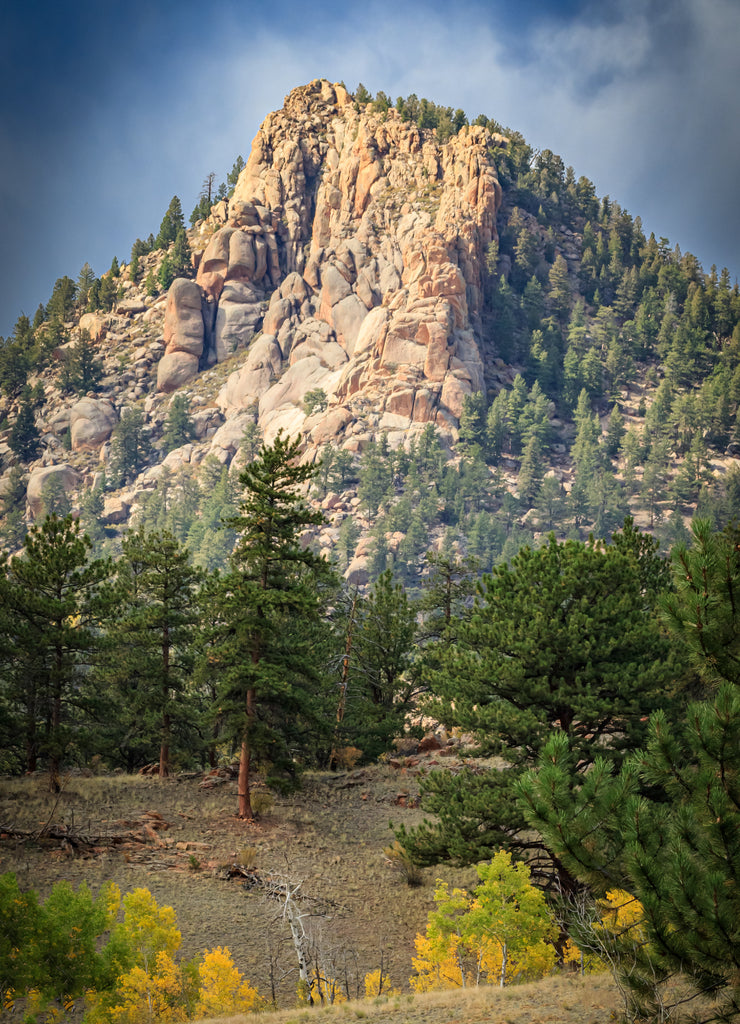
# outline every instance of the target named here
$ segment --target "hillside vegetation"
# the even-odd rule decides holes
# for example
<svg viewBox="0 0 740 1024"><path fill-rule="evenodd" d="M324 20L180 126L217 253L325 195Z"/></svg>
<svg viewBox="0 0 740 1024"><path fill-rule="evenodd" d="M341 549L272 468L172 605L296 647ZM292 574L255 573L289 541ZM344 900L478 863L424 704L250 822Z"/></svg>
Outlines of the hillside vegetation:
<svg viewBox="0 0 740 1024"><path fill-rule="evenodd" d="M0 893L8 938L0 947L0 983L11 1013L77 1019L86 1010L90 1024L138 1024L145 1003L150 1018L185 1020L222 1005L252 1009L259 1001L238 967L270 1002L326 1003L327 992L358 996L373 970L388 1013L405 1010L391 990L508 986L569 969L611 968L626 1020L671 1020L688 1008L704 1021L737 1019L740 934L738 817L740 550L740 293L736 282L642 231L641 224L548 151L535 152L517 133L412 96L398 101L318 80L292 92L218 190L210 174L187 229L175 196L155 237L135 242L129 263L57 281L51 300L0 345L0 768L4 773L0 849L5 874ZM261 947L245 945L233 893L243 884ZM332 923L323 931L304 927L308 905ZM52 882L91 878L96 897ZM569 977L545 991L592 991ZM279 944L287 920L295 959ZM471 994L470 1019L487 1011Z"/></svg>

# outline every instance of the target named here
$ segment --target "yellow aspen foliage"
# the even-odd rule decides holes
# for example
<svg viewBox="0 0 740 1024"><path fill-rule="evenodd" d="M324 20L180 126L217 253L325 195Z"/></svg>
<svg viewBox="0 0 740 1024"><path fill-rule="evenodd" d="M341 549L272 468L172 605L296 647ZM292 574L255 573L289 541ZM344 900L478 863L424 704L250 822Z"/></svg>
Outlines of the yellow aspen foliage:
<svg viewBox="0 0 740 1024"><path fill-rule="evenodd" d="M178 1015L184 1006L186 982L173 957L181 943L181 934L176 924L175 911L170 907L159 908L149 889L139 888L123 897L123 920L113 925L108 943L101 954L106 964L104 985L99 991L91 990L85 993L89 1009L85 1020L90 1024L135 1024L156 1019L142 1014L149 1013L153 1005L168 1004L166 1021L177 1021L185 1018ZM108 893L107 912L112 916L118 909L118 892ZM128 994L124 1003L120 997L124 989Z"/></svg>
<svg viewBox="0 0 740 1024"><path fill-rule="evenodd" d="M421 991L477 985L482 981L502 985L513 982L538 979L551 972L556 962L556 952L552 943L558 930L547 908L543 893L530 883L529 870L525 864L512 864L510 854L500 850L489 863L482 863L477 866L480 883L471 895L461 888L449 891L445 883L438 882L434 897L438 908L429 914L426 936L416 935L417 956L411 959L418 975L409 981L414 990Z"/></svg>
<svg viewBox="0 0 740 1024"><path fill-rule="evenodd" d="M178 1024L188 1019L182 971L168 953L163 951L156 954L153 970L149 972L138 966L133 967L128 973L119 978L116 1004L108 1010L106 1020L113 1024Z"/></svg>
<svg viewBox="0 0 740 1024"><path fill-rule="evenodd" d="M217 947L204 953L203 960L198 968L199 990L196 1014L200 1016L212 1016L241 1013L261 1009L262 1001L257 990L244 978L234 964L228 948Z"/></svg>
<svg viewBox="0 0 740 1024"><path fill-rule="evenodd" d="M381 971L379 968L366 974L364 981L366 997L370 998L385 995L400 995L400 989L393 987L390 977L385 973L381 976Z"/></svg>
<svg viewBox="0 0 740 1024"><path fill-rule="evenodd" d="M641 902L626 891L616 889L607 891L606 898L599 901L602 914L602 927L616 935L629 933L633 941L644 942L646 938L643 924L644 912Z"/></svg>
<svg viewBox="0 0 740 1024"><path fill-rule="evenodd" d="M321 974L319 978L314 978L311 983L311 990L315 1000L318 999L322 1004L326 1003L331 1005L346 1002L347 998L341 986L339 980L327 974Z"/></svg>
<svg viewBox="0 0 740 1024"><path fill-rule="evenodd" d="M418 975L410 978L410 986L417 992L437 991L457 988L465 986L464 971L459 953L460 936L454 933L449 934L441 942L439 936L434 933L430 934L428 925L427 935L417 934L415 941L417 955L412 958L412 964Z"/></svg>
<svg viewBox="0 0 740 1024"><path fill-rule="evenodd" d="M592 934L591 949L583 951L569 938L563 950L563 963L578 963L583 973L596 973L613 968L615 960L632 949L638 949L647 945L647 935L643 924L644 912L641 902L625 890L607 890L606 898L596 901L600 919L591 925Z"/></svg>
<svg viewBox="0 0 740 1024"><path fill-rule="evenodd" d="M603 972L606 968L606 964L597 956L592 953L584 951L574 942L572 938L568 938L562 949L561 956L563 965L567 965L572 964L576 965L581 974L591 974Z"/></svg>
<svg viewBox="0 0 740 1024"><path fill-rule="evenodd" d="M123 923L115 930L135 954L136 961L146 970L153 959L162 951L172 956L179 948L181 943L181 934L176 924L176 916L173 907L158 907L155 899L149 890L141 887L123 897L124 915Z"/></svg>
<svg viewBox="0 0 740 1024"><path fill-rule="evenodd" d="M316 966L313 977L306 981L300 980L297 987L297 1001L299 1006L319 1004L323 1005L327 1004L331 1005L346 1002L347 997L342 989L339 981Z"/></svg>
<svg viewBox="0 0 740 1024"><path fill-rule="evenodd" d="M557 927L546 905L544 893L531 883L529 868L522 863L513 864L509 853L501 850L487 863L476 865L481 882L474 891L475 901L468 915L467 926L468 934L480 941L489 940L498 962L495 972L488 970L489 980L502 986L513 981L534 980L551 972L556 962L556 952L551 943L557 936Z"/></svg>
<svg viewBox="0 0 740 1024"><path fill-rule="evenodd" d="M112 927L118 916L121 905L121 894L120 889L115 882L109 881L102 887L100 898L104 907L106 923L108 930Z"/></svg>

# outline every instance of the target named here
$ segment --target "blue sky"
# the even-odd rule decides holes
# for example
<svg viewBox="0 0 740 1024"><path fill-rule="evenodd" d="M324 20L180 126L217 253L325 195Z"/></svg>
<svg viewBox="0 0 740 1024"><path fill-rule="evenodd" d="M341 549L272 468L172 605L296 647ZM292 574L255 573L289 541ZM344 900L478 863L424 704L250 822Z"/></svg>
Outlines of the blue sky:
<svg viewBox="0 0 740 1024"><path fill-rule="evenodd" d="M521 132L533 146L552 149L644 223L644 227L695 253L706 267L728 265L734 279L739 273L740 206L736 196L740 159L740 124L736 111L740 72L740 4L735 0L614 0L609 5L589 0L508 0L400 3L383 0L356 3L230 0L129 0L121 4L76 0L69 4L39 0L5 0L0 19L0 332L7 336L20 311L32 316L39 302L47 302L57 276L76 277L85 260L100 275L115 256L127 261L134 238L156 233L172 194L179 194L187 217L210 170L222 181L239 153L245 157L261 120L295 86L321 76L396 96L412 92L466 111L471 118L482 112Z"/></svg>

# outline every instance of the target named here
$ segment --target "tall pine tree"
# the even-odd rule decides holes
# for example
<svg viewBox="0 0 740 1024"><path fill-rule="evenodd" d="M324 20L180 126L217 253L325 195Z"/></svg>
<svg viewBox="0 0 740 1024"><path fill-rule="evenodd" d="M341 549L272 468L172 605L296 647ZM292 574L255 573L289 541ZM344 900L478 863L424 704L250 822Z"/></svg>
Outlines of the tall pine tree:
<svg viewBox="0 0 740 1024"><path fill-rule="evenodd" d="M42 757L50 769L51 789L58 790L61 767L75 734L85 702L84 669L91 664L100 648L100 620L103 612L102 585L113 571L109 562L89 559L91 544L74 519L51 516L27 533L22 554L3 564L0 579L0 648L2 652L0 680L5 702L17 720L24 747L22 757L27 771L34 771Z"/></svg>
<svg viewBox="0 0 740 1024"><path fill-rule="evenodd" d="M238 784L238 815L245 819L252 819L251 781L256 762L267 766L269 783L287 788L294 784L297 770L293 747L306 740L305 730L318 721L314 698L318 675L310 629L322 614L320 583L329 571L326 562L301 543L301 532L324 521L321 513L312 510L300 492L316 473L315 467L299 464L300 446L279 432L272 445L264 445L253 462L246 466L239 479L244 491L239 515L228 523L239 535L229 571L222 580L216 642L209 650L210 662L221 677L220 707L227 727L240 746L240 766Z"/></svg>
<svg viewBox="0 0 740 1024"><path fill-rule="evenodd" d="M188 708L188 684L193 665L193 653L198 622L196 597L201 573L192 564L187 550L167 531L149 533L141 529L128 535L123 542L123 556L118 566L122 615L112 632L119 669L125 667L120 683L123 703L138 716L139 730L159 739L159 778L168 777L171 765L171 747L176 736L187 734L188 724L192 733L192 716ZM127 693L126 681L136 679L136 688Z"/></svg>

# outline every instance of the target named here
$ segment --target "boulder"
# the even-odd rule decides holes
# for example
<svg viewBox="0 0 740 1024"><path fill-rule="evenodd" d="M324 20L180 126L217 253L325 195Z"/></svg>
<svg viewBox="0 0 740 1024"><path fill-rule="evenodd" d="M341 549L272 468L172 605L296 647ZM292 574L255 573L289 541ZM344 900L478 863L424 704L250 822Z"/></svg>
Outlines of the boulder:
<svg viewBox="0 0 740 1024"><path fill-rule="evenodd" d="M45 487L53 480L58 480L66 493L70 494L79 488L82 482L82 478L72 465L65 463L39 468L32 471L28 481L26 499L32 515L36 518L41 510L42 498Z"/></svg>
<svg viewBox="0 0 740 1024"><path fill-rule="evenodd" d="M131 503L125 500L120 496L109 496L104 499L103 513L100 517L101 523L105 525L117 525L127 521L130 511Z"/></svg>
<svg viewBox="0 0 740 1024"><path fill-rule="evenodd" d="M239 230L232 233L229 243L227 280L242 279L246 281L252 280L255 275L256 263L254 236Z"/></svg>
<svg viewBox="0 0 740 1024"><path fill-rule="evenodd" d="M320 446L336 439L354 419L352 412L345 407L332 408L322 416L317 424L312 428L310 436L313 443Z"/></svg>
<svg viewBox="0 0 740 1024"><path fill-rule="evenodd" d="M195 412L192 417L194 436L199 440L207 439L213 436L218 428L223 424L224 419L220 411L216 408L207 408Z"/></svg>
<svg viewBox="0 0 740 1024"><path fill-rule="evenodd" d="M70 427L70 408L63 408L52 415L48 421L48 426L52 433L58 436L64 435Z"/></svg>
<svg viewBox="0 0 740 1024"><path fill-rule="evenodd" d="M353 558L344 573L344 578L350 586L356 587L365 586L369 581L369 558L365 555L361 555Z"/></svg>
<svg viewBox="0 0 740 1024"><path fill-rule="evenodd" d="M228 280L224 286L217 308L214 330L214 339L216 358L218 362L224 361L238 349L246 347L261 322L262 310L260 295L250 283Z"/></svg>
<svg viewBox="0 0 740 1024"><path fill-rule="evenodd" d="M282 365L281 350L273 335L261 335L250 347L244 363L241 368L230 375L227 381L218 394L217 401L219 408L228 413L255 405L278 376Z"/></svg>
<svg viewBox="0 0 740 1024"><path fill-rule="evenodd" d="M176 390L197 375L199 363L198 357L184 352L174 351L163 356L158 365L157 374L157 389L162 392L169 393Z"/></svg>
<svg viewBox="0 0 740 1024"><path fill-rule="evenodd" d="M69 415L69 420L71 431L71 442L73 450L96 450L109 439L118 420L117 412L109 401L89 398L83 398L72 406Z"/></svg>
<svg viewBox="0 0 740 1024"><path fill-rule="evenodd" d="M335 305L332 310L332 318L337 337L339 341L351 356L354 352L357 339L361 327L368 314L367 308L356 295L350 294Z"/></svg>
<svg viewBox="0 0 740 1024"><path fill-rule="evenodd" d="M200 357L203 351L204 335L204 326L202 312L201 290L194 281L181 278L175 280L169 288L165 310L164 337L167 353L178 351Z"/></svg>
<svg viewBox="0 0 740 1024"><path fill-rule="evenodd" d="M383 307L376 307L364 318L355 339L351 354L356 356L366 351L372 351L382 341L389 316L388 310Z"/></svg>
<svg viewBox="0 0 740 1024"><path fill-rule="evenodd" d="M334 370L347 363L347 354L337 342L320 340L315 336L311 336L293 347L290 354L290 365L310 356L316 356L326 368Z"/></svg>
<svg viewBox="0 0 740 1024"><path fill-rule="evenodd" d="M90 312L82 315L79 321L79 329L87 331L93 341L98 342L105 336L106 328L106 322L104 317L98 313Z"/></svg>
<svg viewBox="0 0 740 1024"><path fill-rule="evenodd" d="M392 393L387 402L387 411L409 419L411 418L414 406L415 391L407 388Z"/></svg>
<svg viewBox="0 0 740 1024"><path fill-rule="evenodd" d="M248 425L254 422L254 416L246 413L239 413L227 420L217 431L211 441L211 450L222 449L233 455L238 449L241 443Z"/></svg>
<svg viewBox="0 0 740 1024"><path fill-rule="evenodd" d="M465 381L451 373L447 373L442 388L440 399L440 405L444 407L455 419L459 420L462 410L464 398L471 394L471 386Z"/></svg>
<svg viewBox="0 0 740 1024"><path fill-rule="evenodd" d="M124 299L117 303L115 311L117 315L130 316L146 312L147 308L146 303L141 299L135 299Z"/></svg>
<svg viewBox="0 0 740 1024"><path fill-rule="evenodd" d="M259 412L260 422L283 405L297 406L302 404L305 395L308 391L321 387L326 391L324 386L330 374L317 356L309 356L292 365L277 383L272 386L261 398L259 404Z"/></svg>
<svg viewBox="0 0 740 1024"><path fill-rule="evenodd" d="M321 271L321 288L320 299L322 308L330 310L340 301L351 294L351 286L344 275L332 264L327 264Z"/></svg>

